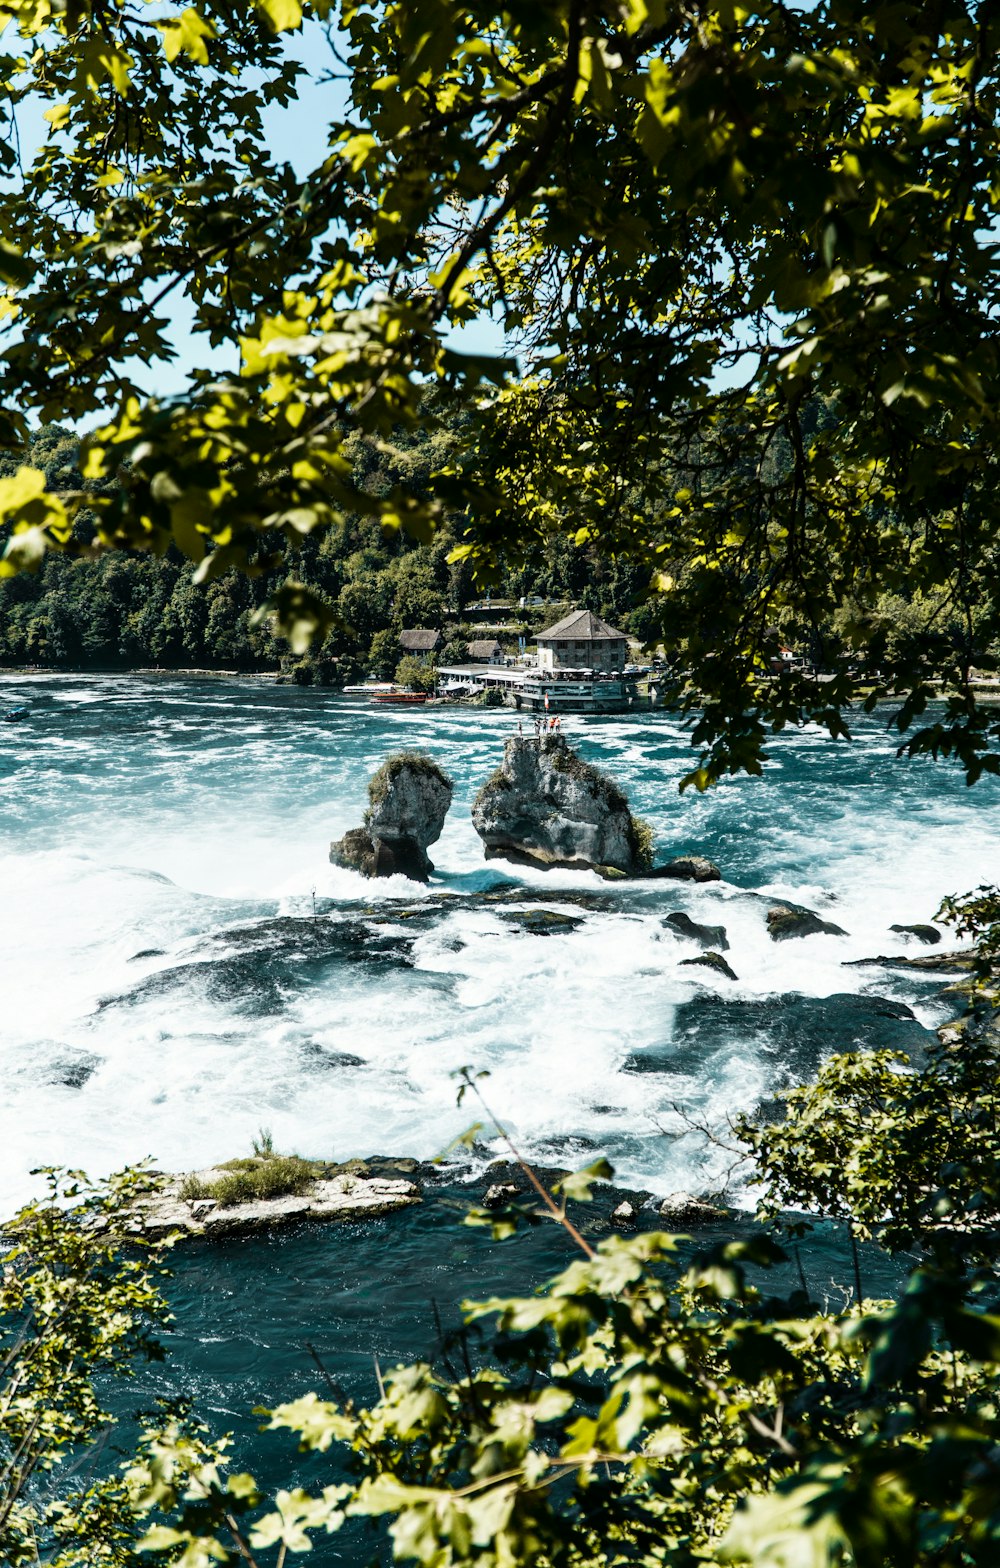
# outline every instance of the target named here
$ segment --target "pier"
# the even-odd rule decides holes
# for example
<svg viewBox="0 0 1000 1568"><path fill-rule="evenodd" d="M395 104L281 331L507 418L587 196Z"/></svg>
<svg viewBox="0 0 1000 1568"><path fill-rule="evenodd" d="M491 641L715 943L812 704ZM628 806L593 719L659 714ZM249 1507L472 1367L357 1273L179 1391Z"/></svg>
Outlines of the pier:
<svg viewBox="0 0 1000 1568"><path fill-rule="evenodd" d="M508 667L477 664L463 664L438 667L438 695L444 697L486 689L500 689L507 703L519 711L561 713L626 713L640 704L639 683L648 673L645 669L637 668L611 673L589 669L539 669L535 667Z"/></svg>

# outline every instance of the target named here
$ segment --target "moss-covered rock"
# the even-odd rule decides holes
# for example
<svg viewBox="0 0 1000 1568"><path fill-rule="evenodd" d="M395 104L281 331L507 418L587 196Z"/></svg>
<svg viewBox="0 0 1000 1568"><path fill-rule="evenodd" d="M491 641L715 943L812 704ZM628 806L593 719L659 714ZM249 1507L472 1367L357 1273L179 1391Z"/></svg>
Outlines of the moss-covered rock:
<svg viewBox="0 0 1000 1568"><path fill-rule="evenodd" d="M935 945L941 942L941 931L933 925L923 923L913 924L892 924L889 929L895 933L912 937L926 945Z"/></svg>
<svg viewBox="0 0 1000 1568"><path fill-rule="evenodd" d="M813 911L800 907L788 905L776 905L769 909L767 915L767 928L772 940L779 941L819 934L844 936L848 933L836 924L825 921Z"/></svg>
<svg viewBox="0 0 1000 1568"><path fill-rule="evenodd" d="M479 791L473 806L473 822L484 843L486 856L545 867L578 867L638 876L646 869L651 851L651 829L630 812L627 798L614 781L580 757L560 736L512 736L505 744L503 763Z"/></svg>
<svg viewBox="0 0 1000 1568"><path fill-rule="evenodd" d="M702 924L695 921L684 911L675 911L664 917L664 924L682 936L698 942L703 948L727 951L729 947L725 926Z"/></svg>
<svg viewBox="0 0 1000 1568"><path fill-rule="evenodd" d="M534 909L501 911L499 915L500 919L523 930L536 934L560 934L572 932L583 923L583 917L570 915L556 910L539 908Z"/></svg>
<svg viewBox="0 0 1000 1568"><path fill-rule="evenodd" d="M363 827L352 830L330 846L331 862L373 878L398 874L413 880L426 881L433 866L426 852L428 846L439 838L452 796L453 782L432 758L417 752L401 752L387 758L372 777L368 785L369 806Z"/></svg>
<svg viewBox="0 0 1000 1568"><path fill-rule="evenodd" d="M653 867L647 873L650 877L692 881L702 883L721 880L721 871L714 863L704 857L695 855L688 855L675 858L664 865Z"/></svg>
<svg viewBox="0 0 1000 1568"><path fill-rule="evenodd" d="M250 1233L296 1223L382 1216L421 1201L420 1187L409 1177L419 1171L413 1161L413 1171L393 1169L390 1161L351 1162L348 1166L290 1156L275 1155L233 1160L182 1176L169 1176L140 1206L140 1220L149 1235L203 1234L210 1239Z"/></svg>
<svg viewBox="0 0 1000 1568"><path fill-rule="evenodd" d="M384 761L369 780L368 789L370 807L368 816L371 821L392 801L394 794L401 785L409 789L415 780L422 780L436 784L448 794L449 800L453 789L453 781L435 761L424 753L412 751L404 751L393 754ZM399 814L397 806L392 813L394 818Z"/></svg>
<svg viewBox="0 0 1000 1568"><path fill-rule="evenodd" d="M699 955L681 961L682 966L700 966L709 968L729 979L735 981L738 977L724 957L718 951L707 951Z"/></svg>

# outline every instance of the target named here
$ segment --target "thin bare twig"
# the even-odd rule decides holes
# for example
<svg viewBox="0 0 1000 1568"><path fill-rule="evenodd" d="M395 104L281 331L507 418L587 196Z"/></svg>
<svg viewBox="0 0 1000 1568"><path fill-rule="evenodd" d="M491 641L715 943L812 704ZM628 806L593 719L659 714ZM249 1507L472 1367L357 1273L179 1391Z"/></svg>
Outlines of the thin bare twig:
<svg viewBox="0 0 1000 1568"><path fill-rule="evenodd" d="M463 1069L460 1075L464 1084L473 1091L500 1136L510 1150L515 1160L543 1201L552 1218L565 1228L574 1241L591 1261L596 1257L596 1253L558 1205L513 1142L510 1136L486 1101L476 1083L467 1069Z"/></svg>

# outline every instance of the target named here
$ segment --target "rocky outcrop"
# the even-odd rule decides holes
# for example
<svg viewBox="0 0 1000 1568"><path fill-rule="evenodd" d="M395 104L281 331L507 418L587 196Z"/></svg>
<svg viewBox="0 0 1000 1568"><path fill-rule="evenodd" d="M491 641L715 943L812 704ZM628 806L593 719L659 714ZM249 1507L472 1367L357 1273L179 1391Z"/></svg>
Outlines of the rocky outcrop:
<svg viewBox="0 0 1000 1568"><path fill-rule="evenodd" d="M844 961L843 967L879 966L936 972L958 972L971 970L975 961L971 952L956 952L950 951L940 954L929 954L912 957L905 957L897 955L878 955L866 958Z"/></svg>
<svg viewBox="0 0 1000 1568"><path fill-rule="evenodd" d="M629 875L643 874L648 856L648 834L643 824L631 814L626 797L610 779L580 758L559 736L547 735L539 739L527 736L510 737L505 744L503 763L479 791L472 810L473 824L483 841L487 859L500 858L540 867L607 868Z"/></svg>
<svg viewBox="0 0 1000 1568"><path fill-rule="evenodd" d="M486 1209L495 1210L506 1206L519 1195L520 1188L512 1183L494 1183L487 1188L482 1199L483 1205Z"/></svg>
<svg viewBox="0 0 1000 1568"><path fill-rule="evenodd" d="M953 1046L970 1041L986 1041L995 1049L1000 1043L1000 1014L997 1010L995 993L975 992L967 1009L963 1014L938 1028L936 1032L942 1045Z"/></svg>
<svg viewBox="0 0 1000 1568"><path fill-rule="evenodd" d="M627 1199L623 1199L612 1211L610 1217L610 1223L614 1228L625 1229L634 1228L637 1222L639 1211L633 1203Z"/></svg>
<svg viewBox="0 0 1000 1568"><path fill-rule="evenodd" d="M721 871L713 862L701 856L691 855L676 858L660 866L654 867L646 874L651 877L693 881L699 883L721 880Z"/></svg>
<svg viewBox="0 0 1000 1568"><path fill-rule="evenodd" d="M697 956L681 960L681 966L701 966L709 968L729 979L735 981L738 977L724 957L718 951L707 951Z"/></svg>
<svg viewBox="0 0 1000 1568"><path fill-rule="evenodd" d="M422 1201L419 1187L409 1180L361 1176L345 1171L327 1177L319 1176L302 1191L226 1205L210 1197L186 1197L183 1193L193 1185L209 1187L227 1175L226 1167L214 1167L199 1172L167 1178L159 1192L142 1201L140 1211L141 1224L148 1235L156 1238L176 1231L186 1234L202 1234L210 1238L244 1234L304 1221L324 1221L379 1217Z"/></svg>
<svg viewBox="0 0 1000 1568"><path fill-rule="evenodd" d="M426 849L439 838L452 796L453 782L433 760L419 753L398 753L383 763L369 782L369 806L363 826L350 831L330 846L330 861L371 878L399 874L413 880L426 881L433 866Z"/></svg>
<svg viewBox="0 0 1000 1568"><path fill-rule="evenodd" d="M683 911L671 912L664 919L664 924L670 927L680 935L696 941L704 948L711 948L721 951L728 951L729 945L725 927L698 923Z"/></svg>
<svg viewBox="0 0 1000 1568"><path fill-rule="evenodd" d="M790 905L776 905L769 909L767 915L767 928L772 940L779 941L819 934L845 936L849 934L834 923L822 920L814 911Z"/></svg>
<svg viewBox="0 0 1000 1568"><path fill-rule="evenodd" d="M941 942L941 933L934 925L919 923L914 924L892 924L889 929L894 933L912 937L926 945L935 945Z"/></svg>

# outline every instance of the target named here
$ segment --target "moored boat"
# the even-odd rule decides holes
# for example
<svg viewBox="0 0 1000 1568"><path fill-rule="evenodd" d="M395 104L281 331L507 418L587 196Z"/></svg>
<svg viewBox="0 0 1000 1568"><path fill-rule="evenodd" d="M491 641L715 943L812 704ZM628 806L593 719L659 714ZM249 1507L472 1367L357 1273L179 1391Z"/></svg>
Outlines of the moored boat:
<svg viewBox="0 0 1000 1568"><path fill-rule="evenodd" d="M427 702L427 693L409 689L398 689L389 691L375 693L371 699L374 703L401 706L422 705Z"/></svg>

